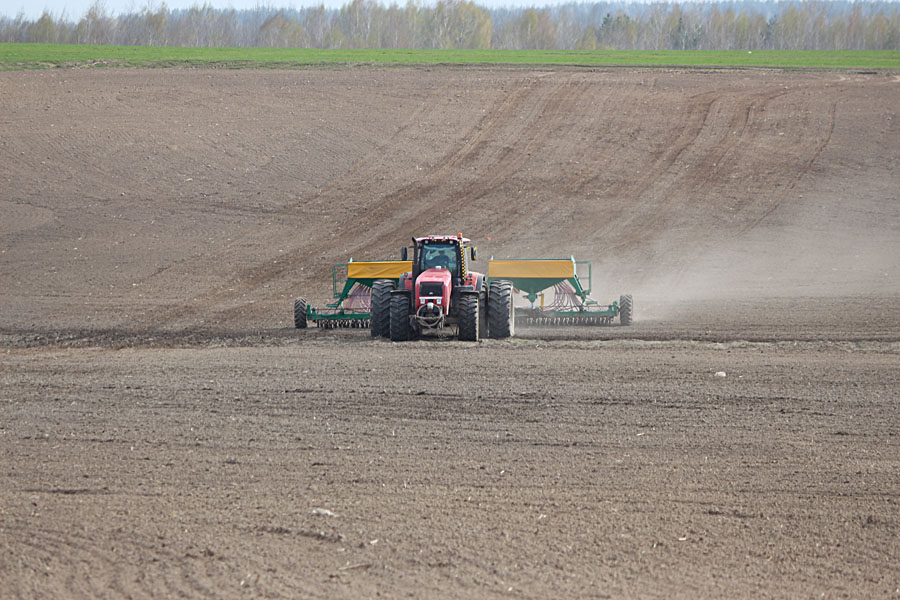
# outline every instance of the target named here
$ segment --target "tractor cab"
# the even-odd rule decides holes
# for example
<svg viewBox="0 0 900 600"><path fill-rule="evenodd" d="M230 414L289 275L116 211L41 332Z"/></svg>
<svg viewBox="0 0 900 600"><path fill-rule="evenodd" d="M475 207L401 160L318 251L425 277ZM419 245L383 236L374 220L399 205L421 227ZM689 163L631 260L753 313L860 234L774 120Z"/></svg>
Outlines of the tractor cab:
<svg viewBox="0 0 900 600"><path fill-rule="evenodd" d="M413 238L412 251L412 270L409 276L412 281L417 281L422 273L434 269L443 269L448 271L453 286L465 285L471 278L471 274L468 269L468 259L475 260L476 256L476 248L469 245L470 239L459 236L432 236ZM403 260L409 260L408 253L409 247L403 247L401 255Z"/></svg>
<svg viewBox="0 0 900 600"><path fill-rule="evenodd" d="M435 268L446 269L458 277L458 262L457 258L459 254L458 244L451 242L434 242L423 245L420 253L419 270L424 271Z"/></svg>

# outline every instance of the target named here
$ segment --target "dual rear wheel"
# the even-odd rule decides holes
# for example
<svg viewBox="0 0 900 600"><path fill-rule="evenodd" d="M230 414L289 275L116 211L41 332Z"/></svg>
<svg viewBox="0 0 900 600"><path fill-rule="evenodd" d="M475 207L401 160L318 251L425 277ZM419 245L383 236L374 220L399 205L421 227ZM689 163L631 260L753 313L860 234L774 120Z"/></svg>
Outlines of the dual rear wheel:
<svg viewBox="0 0 900 600"><path fill-rule="evenodd" d="M390 318L391 292L394 288L394 281L387 279L374 281L372 288L370 312L370 327L371 337L390 337Z"/></svg>
<svg viewBox="0 0 900 600"><path fill-rule="evenodd" d="M476 341L481 337L489 337L493 339L501 339L511 337L515 334L515 314L513 286L510 281L499 280L491 282L486 293L476 294L471 293L460 296L459 313L459 339L463 341Z"/></svg>
<svg viewBox="0 0 900 600"><path fill-rule="evenodd" d="M390 295L389 314L389 336L392 341L408 341L413 337L413 333L410 321L410 297L408 293L396 293Z"/></svg>
<svg viewBox="0 0 900 600"><path fill-rule="evenodd" d="M513 286L510 281L496 280L489 285L487 314L488 318L488 333L490 338L497 339L507 338L514 335L515 323L515 313L513 291Z"/></svg>
<svg viewBox="0 0 900 600"><path fill-rule="evenodd" d="M461 295L459 299L458 313L459 325L459 339L462 341L477 341L479 336L479 296L475 293L470 292Z"/></svg>

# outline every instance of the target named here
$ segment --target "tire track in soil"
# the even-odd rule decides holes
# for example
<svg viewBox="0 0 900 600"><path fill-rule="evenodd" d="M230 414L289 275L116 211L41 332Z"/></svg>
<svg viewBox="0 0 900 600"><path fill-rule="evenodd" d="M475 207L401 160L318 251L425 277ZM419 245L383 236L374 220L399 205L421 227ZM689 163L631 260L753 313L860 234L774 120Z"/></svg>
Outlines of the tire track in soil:
<svg viewBox="0 0 900 600"><path fill-rule="evenodd" d="M728 128L722 131L718 141L700 157L692 169L698 173L697 181L690 186L694 192L705 192L717 182L717 176L728 161L724 160L734 153L739 146L747 144L748 129L753 122L756 113L764 110L769 103L776 98L787 93L782 91L762 93L746 98L740 97L735 99ZM742 159L738 156L735 161Z"/></svg>
<svg viewBox="0 0 900 600"><path fill-rule="evenodd" d="M666 142L668 147L649 170L649 174L621 192L624 203L636 203L631 216L615 218L617 234L610 246L612 252L628 254L636 249L652 262L657 251L648 243L668 235L676 236L664 243L669 270L689 267L695 258L716 247L730 236L741 235L761 222L788 196L801 175L783 188L774 203L768 195L761 194L742 199L728 214L718 200L734 185L725 174L725 170L741 167L753 169L763 159L751 154L754 142L763 134L756 125L759 117L774 100L790 94L781 88L749 95L711 92L693 97L689 117L677 135ZM830 137L830 131L815 148L803 153L808 156L798 172L808 172ZM700 240L691 237L697 221L715 221ZM727 128L714 124L712 116L723 111L729 112ZM745 223L754 212L759 214L750 224ZM781 175L767 181L770 187ZM678 231L679 226L685 227L686 234ZM832 116L830 129L835 125Z"/></svg>
<svg viewBox="0 0 900 600"><path fill-rule="evenodd" d="M755 115L764 111L770 102L787 93L779 90L772 92L763 92L746 97L727 94L705 95L692 112L690 123L678 138L675 145L651 171L651 176L643 180L637 188L626 195L635 198L645 197L646 201L636 210L630 233L613 247L616 251L625 251L637 244L646 244L648 240L657 239L679 223L691 218L698 218L702 212L717 213L723 209L709 202L715 199L715 186L728 185L728 179L722 173L737 164L753 162L741 148L749 148L755 137L752 132ZM701 239L693 240L691 246L679 244L679 249L686 252L677 261L686 267L694 258L719 245L732 228L721 222L719 227L708 231ZM741 214L761 210L768 200L758 196L750 202L744 202L739 210ZM729 114L727 127L710 125L711 117L716 110ZM660 197L682 199L677 203L659 201Z"/></svg>
<svg viewBox="0 0 900 600"><path fill-rule="evenodd" d="M586 85L573 85L571 77L537 92L533 83L520 89L514 101L504 103L497 115L484 126L472 142L453 154L446 162L447 167L438 173L420 189L413 189L407 195L406 200L431 194L433 190L458 187L443 203L455 213L460 215L458 229L467 231L478 230L478 224L493 219L490 231L501 234L513 230L523 215L530 211L531 207L509 199L495 206L496 191L504 188L503 183L513 180L532 158L543 151L542 142L548 139L565 139L570 141L562 150L571 147L571 136L553 136L553 131L587 90ZM439 221L429 216L428 211L420 211L399 225L399 230L413 231L423 227L427 229L434 228ZM460 169L468 165L478 165L478 175L470 181L454 186L453 180Z"/></svg>
<svg viewBox="0 0 900 600"><path fill-rule="evenodd" d="M557 248L563 244L560 232L564 231L566 255L574 253L581 258L589 257L596 244L615 239L620 229L609 224L616 223L625 211L615 192L622 189L622 178L618 176L621 170L636 171L636 165L629 164L627 156L636 140L640 124L634 122L632 113L647 95L647 89L642 81L637 84L591 85L572 105L571 114L560 119L555 128L547 128L547 142L539 154L568 175L559 178L552 190L538 187L537 198L527 204L527 213L518 228L500 232L508 237L522 238L538 247L528 253L562 254Z"/></svg>
<svg viewBox="0 0 900 600"><path fill-rule="evenodd" d="M784 186L780 194L776 195L774 200L768 208L756 219L748 224L741 230L741 234L751 231L757 227L777 210L781 207L784 202L793 192L799 182L809 174L817 160L830 142L834 132L836 122L837 102L833 101L830 105L826 130L823 137L819 141L809 157L791 177L788 184Z"/></svg>
<svg viewBox="0 0 900 600"><path fill-rule="evenodd" d="M386 239L395 244L395 231L424 231L439 227L440 218L433 216L433 205L440 204L441 210L454 213L452 228L476 233L484 228L485 217L510 211L523 212L532 207L516 207L516 199L505 199L499 206L493 205L503 183L514 178L543 147L543 141L551 137L552 129L565 119L567 112L580 96L588 92L586 86L572 86L568 80L547 85L535 85L540 79L528 78L473 127L476 132L460 148L451 150L441 162L442 166L423 180L385 197L384 202L372 211L373 221L384 224L376 228L378 239ZM471 177L466 172L477 165L477 173Z"/></svg>
<svg viewBox="0 0 900 600"><path fill-rule="evenodd" d="M620 233L610 245L611 251L622 252L636 245L646 244L658 231L662 218L657 208L660 208L657 194L650 194L651 190L655 188L668 192L667 180L677 177L677 173L672 172L673 165L696 143L707 122L713 105L720 97L719 92L707 92L691 97L687 109L687 114L679 128L662 142L658 155L649 166L640 170L641 177L632 182L623 182L609 192L607 196L617 198L619 203L630 207L627 214L616 220L617 228Z"/></svg>
<svg viewBox="0 0 900 600"><path fill-rule="evenodd" d="M433 219L430 215L435 202L446 208L447 202L444 190L453 187L457 171L467 164L489 165L482 172L495 166L503 172L480 179L492 181L513 170L514 148L510 143L498 144L499 148L488 148L488 140L500 139L515 143L521 140L529 122L550 100L545 94L538 98L534 98L533 78L526 78L525 83L504 98L497 108L489 112L468 129L478 132L459 148L452 148L440 161L440 166L422 180L386 194L369 210L366 223L349 226L344 237L351 240L366 240L348 248L345 239L326 245L327 249L345 249L344 253L378 244L382 240L388 239L392 247L396 242L394 231L421 231L423 227L428 228ZM517 120L527 121L525 125L513 126ZM533 143L533 137L520 142L529 145ZM509 128L513 129L512 133L500 133ZM360 180L364 181L370 174L365 174Z"/></svg>
<svg viewBox="0 0 900 600"><path fill-rule="evenodd" d="M73 597L107 597L111 592L120 597L217 597L217 585L210 581L204 582L203 577L186 558L160 548L158 544L150 542L141 543L128 538L135 534L120 531L114 538L101 535L80 535L67 531L57 531L31 526L4 525L4 543L19 548L18 571L20 576L12 576L8 582L25 581L42 581L37 575L21 576L27 571L49 574L56 568L71 570L64 590L52 590L54 595ZM42 596L43 592L34 588L14 590L13 597ZM31 549L25 556L21 556L21 548ZM11 567L8 563L4 571Z"/></svg>

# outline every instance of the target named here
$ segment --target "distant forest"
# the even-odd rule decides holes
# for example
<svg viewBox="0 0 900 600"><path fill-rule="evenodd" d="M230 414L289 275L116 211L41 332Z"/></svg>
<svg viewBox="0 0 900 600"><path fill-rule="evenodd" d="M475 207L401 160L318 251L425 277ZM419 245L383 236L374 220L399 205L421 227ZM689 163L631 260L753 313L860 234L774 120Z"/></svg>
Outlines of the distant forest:
<svg viewBox="0 0 900 600"><path fill-rule="evenodd" d="M759 1L663 3L573 3L546 8L515 8L487 9L467 0L440 0L433 4L410 0L404 5L387 5L371 0L353 0L337 10L323 7L283 10L264 5L251 10L217 9L207 4L176 10L150 2L142 11L111 16L99 0L78 20L46 12L36 20L0 15L0 42L13 42L200 47L266 47L419 49L668 50L900 50L900 4L894 2L833 0L827 1Z"/></svg>

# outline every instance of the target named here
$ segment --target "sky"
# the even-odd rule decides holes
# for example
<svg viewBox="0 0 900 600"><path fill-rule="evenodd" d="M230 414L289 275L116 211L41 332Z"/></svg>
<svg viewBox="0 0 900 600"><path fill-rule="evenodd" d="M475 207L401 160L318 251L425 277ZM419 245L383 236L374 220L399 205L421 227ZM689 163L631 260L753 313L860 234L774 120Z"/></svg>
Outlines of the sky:
<svg viewBox="0 0 900 600"><path fill-rule="evenodd" d="M95 0L0 0L0 16L14 18L21 13L29 20L37 20L46 9L55 17L65 16L68 20L77 21L84 15ZM323 4L328 8L340 8L350 0L205 0L209 4L216 8L252 9L258 6L271 6L277 8L301 8ZM161 0L101 0L106 9L107 14L114 15L140 12L145 6L155 10L162 4ZM476 4L489 8L497 8L503 6L544 6L561 4L560 0L476 0ZM204 5L204 0L166 0L169 9L187 9L194 5ZM381 0L380 4L391 5L391 0ZM406 0L397 0L398 4L404 5Z"/></svg>

